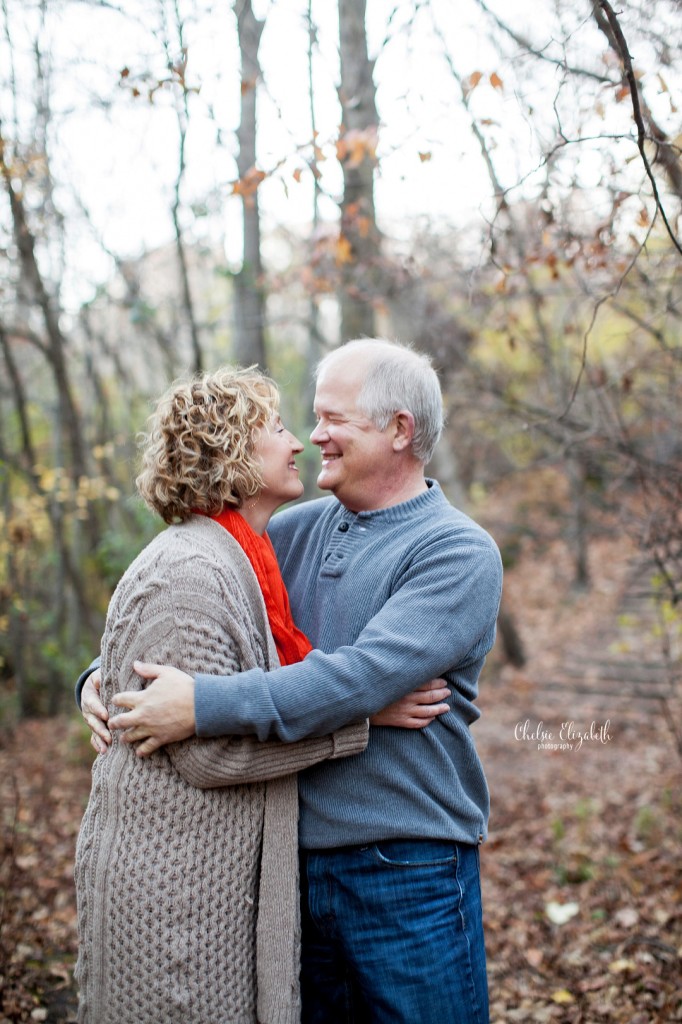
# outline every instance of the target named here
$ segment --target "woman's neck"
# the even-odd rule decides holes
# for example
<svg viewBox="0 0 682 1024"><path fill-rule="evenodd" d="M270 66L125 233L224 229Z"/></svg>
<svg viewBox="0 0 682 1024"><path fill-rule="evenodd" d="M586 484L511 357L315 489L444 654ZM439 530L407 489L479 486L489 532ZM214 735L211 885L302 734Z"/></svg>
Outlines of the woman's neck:
<svg viewBox="0 0 682 1024"><path fill-rule="evenodd" d="M261 501L261 498L249 500L241 507L236 510L246 521L253 531L261 536L265 533L272 514L274 510Z"/></svg>

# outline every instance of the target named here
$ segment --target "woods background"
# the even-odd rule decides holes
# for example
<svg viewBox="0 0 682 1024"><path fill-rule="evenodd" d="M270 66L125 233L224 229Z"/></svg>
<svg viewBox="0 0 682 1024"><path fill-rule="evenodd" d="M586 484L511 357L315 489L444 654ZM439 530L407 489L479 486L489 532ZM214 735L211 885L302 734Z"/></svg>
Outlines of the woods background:
<svg viewBox="0 0 682 1024"><path fill-rule="evenodd" d="M109 595L130 560L159 527L134 494L136 440L157 395L178 375L232 361L266 367L282 386L284 421L303 438L311 428L311 371L320 355L351 337L384 335L428 351L442 377L448 426L430 469L451 499L494 533L508 571L497 646L486 671L491 725L480 736L500 798L495 841L522 856L532 815L542 820L547 857L523 892L542 891L541 918L550 904L575 905L562 888L605 876L584 865L584 822L605 846L602 869L620 841L629 868L648 877L596 910L619 917L621 932L646 920L644 959L631 957L623 933L608 940L587 975L551 934L516 937L498 907L491 920L500 1020L682 1020L673 977L679 977L680 917L641 908L651 883L680 905L679 851L680 653L682 566L682 327L681 156L682 2L667 0L504 3L491 0L261 0L2 0L0 46L0 733L5 747L0 921L6 1020L69 1018L43 995L49 963L68 992L74 940L69 858L87 790L87 747L71 705L74 678L97 649ZM521 757L515 724L529 713L616 720L630 737L573 761ZM61 854L49 899L61 900L64 928L39 941L41 917L16 894L21 872L46 878L36 842L48 834ZM70 810L55 823L46 758ZM529 989L508 993L515 955L521 947ZM315 494L316 452L301 458L307 497ZM622 780L604 814L594 804L608 788L605 771ZM559 818L544 802L553 786L568 802ZM636 766L627 814L625 772ZM661 862L636 860L655 848ZM637 817L655 799L651 820Z"/></svg>

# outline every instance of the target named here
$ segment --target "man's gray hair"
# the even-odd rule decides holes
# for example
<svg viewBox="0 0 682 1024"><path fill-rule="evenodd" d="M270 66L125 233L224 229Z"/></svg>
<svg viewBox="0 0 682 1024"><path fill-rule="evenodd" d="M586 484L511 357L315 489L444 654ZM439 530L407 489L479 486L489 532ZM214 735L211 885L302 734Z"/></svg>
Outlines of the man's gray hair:
<svg viewBox="0 0 682 1024"><path fill-rule="evenodd" d="M412 454L424 464L429 462L442 432L444 419L442 394L438 377L427 355L417 352L407 345L383 339L366 338L350 341L321 359L316 371L316 377L337 356L354 350L371 353L372 359L358 399L358 407L380 431L386 428L397 411L405 409L412 413L414 420L414 434L412 442Z"/></svg>

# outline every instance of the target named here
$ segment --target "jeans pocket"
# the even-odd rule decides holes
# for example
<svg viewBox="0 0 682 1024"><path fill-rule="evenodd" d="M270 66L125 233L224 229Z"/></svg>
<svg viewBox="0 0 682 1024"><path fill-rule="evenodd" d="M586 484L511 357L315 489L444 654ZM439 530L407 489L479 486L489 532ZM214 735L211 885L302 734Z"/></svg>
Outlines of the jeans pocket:
<svg viewBox="0 0 682 1024"><path fill-rule="evenodd" d="M430 867L438 865L457 865L457 847L455 843L441 840L392 840L376 843L371 849L375 858L382 864L407 868Z"/></svg>

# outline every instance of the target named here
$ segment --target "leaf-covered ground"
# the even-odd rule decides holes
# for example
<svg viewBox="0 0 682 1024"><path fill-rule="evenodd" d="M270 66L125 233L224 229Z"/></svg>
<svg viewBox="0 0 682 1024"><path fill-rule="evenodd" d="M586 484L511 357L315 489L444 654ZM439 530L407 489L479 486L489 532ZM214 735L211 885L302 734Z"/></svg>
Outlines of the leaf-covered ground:
<svg viewBox="0 0 682 1024"><path fill-rule="evenodd" d="M0 805L2 828L0 857L0 1022L34 1021L65 1022L75 1020L73 972L77 942L73 868L76 837L89 792L91 756L82 728L75 715L71 718L24 722L4 743L0 756Z"/></svg>
<svg viewBox="0 0 682 1024"><path fill-rule="evenodd" d="M648 724L621 723L616 710L605 734L604 719L596 720L601 735L569 750L538 749L538 741L515 738L526 715L510 701L487 723L480 747L486 755L493 796L492 830L482 858L493 1021L649 1024L665 1024L682 1019L682 879L679 769L666 734ZM545 718L543 730L559 733L565 714L553 720Z"/></svg>
<svg viewBox="0 0 682 1024"><path fill-rule="evenodd" d="M682 1018L682 764L666 714L680 727L680 680L666 670L659 622L649 598L650 577L619 535L594 542L589 553L593 584L588 592L572 588L572 564L562 543L550 544L542 560L534 559L506 575L506 601L518 618L529 661L520 669L491 664L481 692L482 720L475 726L492 793L491 830L482 854L492 1023L557 1021L563 1024L669 1024ZM679 658L679 627L672 621L667 637L668 661ZM651 691L668 693L672 682L676 695L665 711Z"/></svg>
<svg viewBox="0 0 682 1024"><path fill-rule="evenodd" d="M630 621L624 650L620 609L627 584L627 562L620 542L603 540L591 552L594 588L586 593L573 593L565 553L559 543L541 562L527 560L507 574L507 598L521 628L529 659L521 670L503 666L496 651L487 667L481 695L482 720L474 727L492 791L491 833L482 853L492 1022L667 1024L682 1020L682 822L681 764L656 701L635 698L625 685L629 665L655 660L657 642L649 624ZM0 1024L28 1021L66 1022L75 1020L75 995L72 976L77 940L72 872L75 842L89 787L90 749L75 714L71 718L26 722L4 740L0 756ZM605 693L578 693L569 671L580 649L595 652L595 662L620 646L625 654L624 682Z"/></svg>

